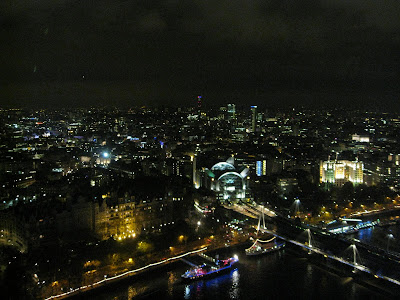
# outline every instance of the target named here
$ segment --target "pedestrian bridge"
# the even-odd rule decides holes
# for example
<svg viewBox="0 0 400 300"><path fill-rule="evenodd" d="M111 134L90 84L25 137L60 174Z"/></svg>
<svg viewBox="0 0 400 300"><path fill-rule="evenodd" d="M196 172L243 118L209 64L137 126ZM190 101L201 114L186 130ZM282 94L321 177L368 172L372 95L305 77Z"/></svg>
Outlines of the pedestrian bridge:
<svg viewBox="0 0 400 300"><path fill-rule="evenodd" d="M267 229L264 225L259 228L263 232L271 234L287 242L307 250L309 254L315 254L353 268L353 271L358 271L372 275L371 278L379 278L392 283L400 287L400 261L397 254L375 246L363 243L355 239L351 239L338 234L333 234L325 230L303 225L296 225L291 220L281 216L259 205L252 206L247 204L241 205L236 204L225 208L227 208L252 218L261 220L263 213L272 218L273 223L276 225L276 230Z"/></svg>

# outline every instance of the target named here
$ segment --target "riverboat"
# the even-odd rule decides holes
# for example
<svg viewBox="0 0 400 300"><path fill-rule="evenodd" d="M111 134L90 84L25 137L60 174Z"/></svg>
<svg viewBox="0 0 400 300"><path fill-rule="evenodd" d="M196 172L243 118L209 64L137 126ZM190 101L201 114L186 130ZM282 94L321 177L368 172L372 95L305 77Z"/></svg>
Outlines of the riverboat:
<svg viewBox="0 0 400 300"><path fill-rule="evenodd" d="M258 239L254 242L252 246L247 249L245 249L245 252L247 256L252 256L264 254L269 253L280 250L280 249L284 248L286 244L283 241L279 242L277 241L276 237L273 238L267 241L265 241Z"/></svg>
<svg viewBox="0 0 400 300"><path fill-rule="evenodd" d="M238 257L236 256L223 260L216 260L215 263L205 263L192 268L186 271L181 277L183 281L190 281L200 279L205 279L216 276L227 271L231 270L238 261Z"/></svg>

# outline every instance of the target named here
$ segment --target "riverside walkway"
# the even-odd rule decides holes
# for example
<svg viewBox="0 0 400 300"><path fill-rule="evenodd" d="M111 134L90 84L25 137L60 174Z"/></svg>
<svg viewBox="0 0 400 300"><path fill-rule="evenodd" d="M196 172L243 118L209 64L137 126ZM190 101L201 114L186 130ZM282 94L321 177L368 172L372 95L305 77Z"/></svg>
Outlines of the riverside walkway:
<svg viewBox="0 0 400 300"><path fill-rule="evenodd" d="M128 271L117 275L116 276L104 278L104 279L89 285L85 285L60 294L45 298L45 300L58 299L64 299L93 289L116 281L121 280L142 272L149 269L178 260L191 255L200 253L207 250L207 247L205 247L200 249L192 251L173 257L168 258L158 262L152 263L137 269Z"/></svg>

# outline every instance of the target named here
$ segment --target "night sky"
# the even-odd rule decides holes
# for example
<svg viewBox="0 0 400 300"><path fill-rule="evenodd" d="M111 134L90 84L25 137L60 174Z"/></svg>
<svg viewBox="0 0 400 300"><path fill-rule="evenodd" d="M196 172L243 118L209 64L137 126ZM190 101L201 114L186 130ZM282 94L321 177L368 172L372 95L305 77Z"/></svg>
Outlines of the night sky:
<svg viewBox="0 0 400 300"><path fill-rule="evenodd" d="M194 104L197 95L203 95L204 103L221 104L232 102L245 105L255 104L260 105L379 105L389 109L398 108L400 100L400 0L232 0L139 0L0 0L0 106L84 106L106 104L125 106L167 104Z"/></svg>

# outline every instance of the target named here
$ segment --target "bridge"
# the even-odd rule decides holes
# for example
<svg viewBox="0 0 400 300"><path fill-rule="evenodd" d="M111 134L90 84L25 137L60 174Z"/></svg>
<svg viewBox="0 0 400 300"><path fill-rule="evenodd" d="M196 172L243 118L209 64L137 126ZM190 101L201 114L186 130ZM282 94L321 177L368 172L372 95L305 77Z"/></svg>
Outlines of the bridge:
<svg viewBox="0 0 400 300"><path fill-rule="evenodd" d="M263 214L269 217L273 218L277 216L275 212L264 206L256 204L251 204L245 203L247 204L243 204L223 205L224 209L232 210L239 213L251 218L255 219L259 219L260 214Z"/></svg>
<svg viewBox="0 0 400 300"><path fill-rule="evenodd" d="M277 214L269 210L268 215L276 226L276 230L262 228L259 230L273 235L287 242L302 248L306 250L309 254L313 254L324 259L326 266L330 261L348 266L353 272L357 272L365 274L372 278L381 279L386 282L393 283L400 288L400 254L396 253L350 238L340 235L331 233L313 226L301 225L297 225L291 220ZM263 210L261 206L237 205L230 209L232 209L254 219L260 218Z"/></svg>

